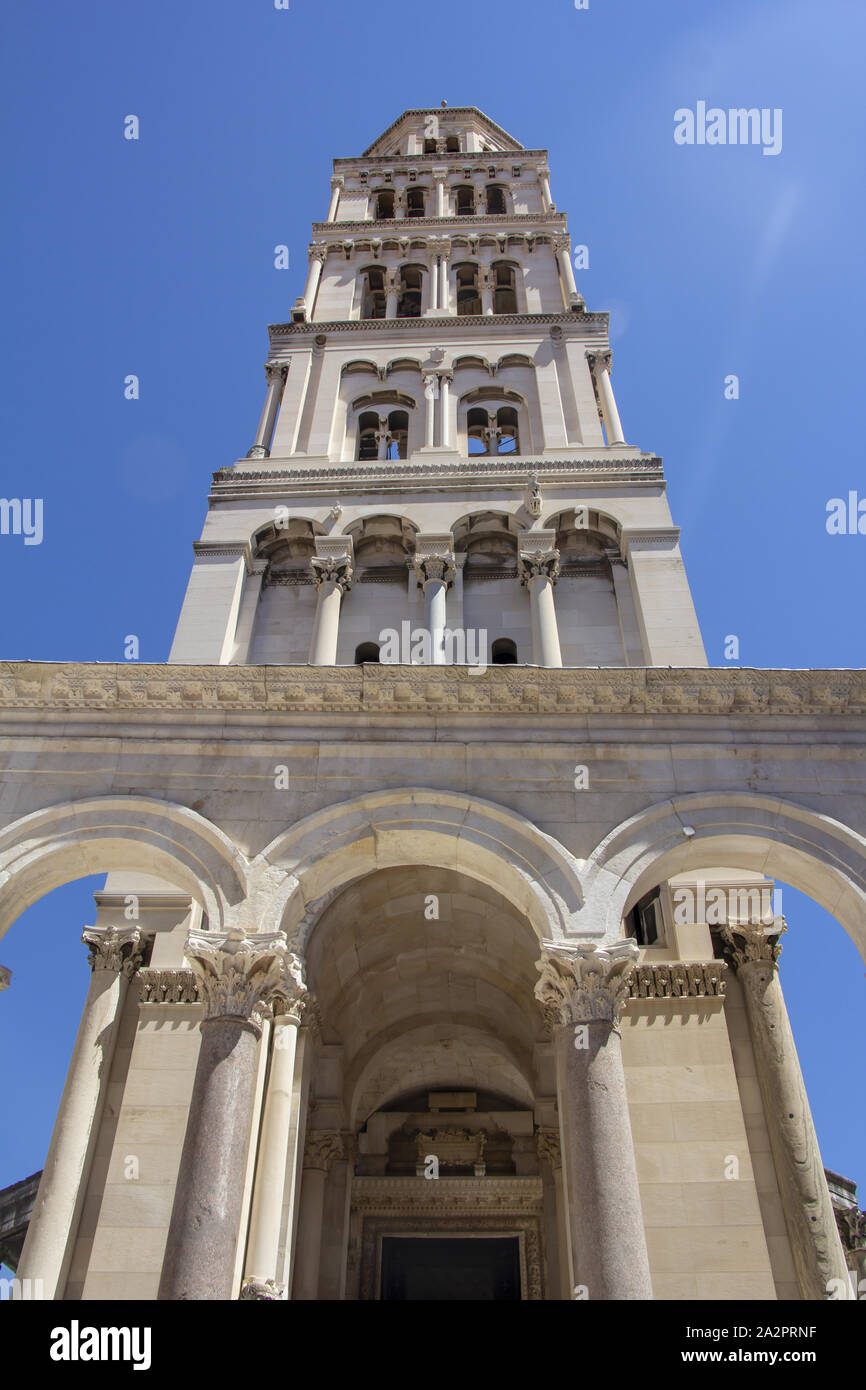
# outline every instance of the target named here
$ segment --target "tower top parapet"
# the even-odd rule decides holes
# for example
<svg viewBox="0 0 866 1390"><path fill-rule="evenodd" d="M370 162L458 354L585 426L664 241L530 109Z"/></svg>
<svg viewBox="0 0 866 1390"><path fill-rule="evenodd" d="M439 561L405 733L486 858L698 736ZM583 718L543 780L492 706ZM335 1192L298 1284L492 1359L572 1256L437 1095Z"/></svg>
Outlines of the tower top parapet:
<svg viewBox="0 0 866 1390"><path fill-rule="evenodd" d="M426 153L446 153L523 152L524 146L476 107L439 107L406 110L370 145L363 151L364 156L408 156Z"/></svg>

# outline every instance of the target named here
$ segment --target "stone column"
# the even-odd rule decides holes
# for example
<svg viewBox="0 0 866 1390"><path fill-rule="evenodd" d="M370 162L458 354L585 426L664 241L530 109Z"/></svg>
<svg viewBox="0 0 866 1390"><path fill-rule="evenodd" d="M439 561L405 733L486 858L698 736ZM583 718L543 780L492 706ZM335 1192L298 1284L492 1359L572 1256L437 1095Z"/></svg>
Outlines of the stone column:
<svg viewBox="0 0 866 1390"><path fill-rule="evenodd" d="M847 1265L839 1237L808 1101L778 976L781 934L786 930L782 922L771 926L730 924L720 930L724 956L736 972L744 994L758 1077L796 1272L803 1300L827 1300L829 1280L847 1279Z"/></svg>
<svg viewBox="0 0 866 1390"><path fill-rule="evenodd" d="M444 631L447 624L446 611L446 595L456 576L456 565L451 534L447 533L441 536L425 535L419 533L416 537L416 548L414 563L416 580L423 588L425 604L425 627L430 636L430 664L445 664Z"/></svg>
<svg viewBox="0 0 866 1390"><path fill-rule="evenodd" d="M557 1243L560 1290L562 1299L571 1299L572 1293L571 1264L569 1253L569 1237L568 1222L563 1190L561 1143L559 1131L548 1127L541 1127L536 1132L536 1152L540 1162L547 1161L550 1166L554 1187L555 1209L557 1228Z"/></svg>
<svg viewBox="0 0 866 1390"><path fill-rule="evenodd" d="M530 596L533 652L533 664L546 667L562 667L562 660L553 595L553 586L559 571L559 551L554 547L555 531L522 532L518 538L518 566L521 585L527 588Z"/></svg>
<svg viewBox="0 0 866 1390"><path fill-rule="evenodd" d="M442 218L446 215L445 206L445 188L447 177L447 169L443 168L434 168L432 173L435 183L435 211L434 215L438 218Z"/></svg>
<svg viewBox="0 0 866 1390"><path fill-rule="evenodd" d="M625 444L623 431L610 379L611 354L606 352L588 354L598 393L604 423L606 428L608 445Z"/></svg>
<svg viewBox="0 0 866 1390"><path fill-rule="evenodd" d="M331 198L326 219L327 222L335 222L341 193L344 184L344 178L341 176L333 176L330 181L331 191Z"/></svg>
<svg viewBox="0 0 866 1390"><path fill-rule="evenodd" d="M253 1012L278 984L286 940L281 933L248 935L236 928L224 933L190 933L185 953L195 973L204 1010L202 1036L158 1295L159 1300L214 1301L230 1299L243 1203L243 1193L253 1105L257 1046L262 1030Z"/></svg>
<svg viewBox="0 0 866 1390"><path fill-rule="evenodd" d="M451 448L450 429L450 385L453 380L453 374L449 372L440 374L440 444L442 448Z"/></svg>
<svg viewBox="0 0 866 1390"><path fill-rule="evenodd" d="M603 948L590 945L567 946L559 942L544 942L535 994L555 1035L561 1139L575 1282L586 1288L589 1302L653 1299L621 1050L619 1024L638 950L634 941L625 941Z"/></svg>
<svg viewBox="0 0 866 1390"><path fill-rule="evenodd" d="M271 441L287 375L287 364L267 362L265 366L267 385L266 397L260 418L253 446L247 452L247 458L269 458Z"/></svg>
<svg viewBox="0 0 866 1390"><path fill-rule="evenodd" d="M570 244L568 236L558 236L553 240L560 271L564 299L567 308L571 308L576 304L582 306L584 301L577 288L570 256Z"/></svg>
<svg viewBox="0 0 866 1390"><path fill-rule="evenodd" d="M391 434L387 427L387 420L380 417L380 426L375 435L377 447L377 456L379 461L386 461L388 454L388 448L391 438Z"/></svg>
<svg viewBox="0 0 866 1390"><path fill-rule="evenodd" d="M444 313L450 313L450 285L448 263L450 251L450 244L447 240L443 240L440 255L439 288L439 309Z"/></svg>
<svg viewBox="0 0 866 1390"><path fill-rule="evenodd" d="M424 391L426 402L426 419L425 448L434 448L435 432L435 402L438 392L438 377L434 374L429 374L424 377Z"/></svg>
<svg viewBox="0 0 866 1390"><path fill-rule="evenodd" d="M386 306L385 317L389 319L397 318L397 314L399 290L399 282L396 272L388 272L386 276Z"/></svg>
<svg viewBox="0 0 866 1390"><path fill-rule="evenodd" d="M313 246L308 250L309 267L307 279L303 294L303 300L305 308L307 321L312 321L314 314L315 301L324 263L327 255L327 248L323 246Z"/></svg>
<svg viewBox="0 0 866 1390"><path fill-rule="evenodd" d="M552 200L549 180L550 178L550 169L547 167L542 167L538 172L539 181L541 189L543 209L546 212L550 212L552 205Z"/></svg>
<svg viewBox="0 0 866 1390"><path fill-rule="evenodd" d="M491 278L491 272L485 270L480 273L481 278L480 289L482 314L486 316L492 316L494 311L493 306L493 286Z"/></svg>
<svg viewBox="0 0 866 1390"><path fill-rule="evenodd" d="M273 1013L272 1046L255 1177L242 1299L268 1300L286 1297L285 1286L278 1283L278 1262L281 1220L286 1188L289 1138L293 1119L292 1102L298 1029L310 998L304 984L302 963L296 955L287 958L280 983L272 1001Z"/></svg>
<svg viewBox="0 0 866 1390"><path fill-rule="evenodd" d="M31 1280L41 1299L62 1300L80 1215L85 1198L92 1154L97 1142L119 1024L130 979L142 962L141 934L137 927L86 927L81 940L88 946L92 975L34 1207L17 1272L18 1278Z"/></svg>
<svg viewBox="0 0 866 1390"><path fill-rule="evenodd" d="M332 665L336 664L341 598L352 586L353 574L353 550L351 537L319 538L315 540L316 555L311 561L317 591L317 603L309 656L309 665Z"/></svg>
<svg viewBox="0 0 866 1390"><path fill-rule="evenodd" d="M344 1156L344 1140L337 1131L311 1131L307 1137L304 1156L297 1252L292 1292L293 1300L315 1300L318 1295L319 1274L321 1259L322 1225L327 1177L334 1160Z"/></svg>
<svg viewBox="0 0 866 1390"><path fill-rule="evenodd" d="M429 309L434 310L438 307L439 297L439 258L435 251L430 253L429 262L430 287L429 290Z"/></svg>

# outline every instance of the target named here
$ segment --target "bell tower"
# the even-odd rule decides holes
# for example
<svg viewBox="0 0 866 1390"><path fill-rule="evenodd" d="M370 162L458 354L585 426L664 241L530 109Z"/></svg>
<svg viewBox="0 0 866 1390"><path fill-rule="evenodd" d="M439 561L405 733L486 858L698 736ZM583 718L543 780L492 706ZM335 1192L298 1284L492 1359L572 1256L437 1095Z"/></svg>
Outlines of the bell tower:
<svg viewBox="0 0 866 1390"><path fill-rule="evenodd" d="M456 664L514 662L545 667L707 665L668 503L661 461L627 442L613 389L607 314L588 311L575 279L566 215L552 202L547 153L524 147L475 107L406 111L359 156L335 159L326 219L313 224L306 283L286 322L270 326L264 406L247 456L218 471L169 661L180 663L345 665L368 660ZM402 631L430 635L414 645L382 637Z"/></svg>

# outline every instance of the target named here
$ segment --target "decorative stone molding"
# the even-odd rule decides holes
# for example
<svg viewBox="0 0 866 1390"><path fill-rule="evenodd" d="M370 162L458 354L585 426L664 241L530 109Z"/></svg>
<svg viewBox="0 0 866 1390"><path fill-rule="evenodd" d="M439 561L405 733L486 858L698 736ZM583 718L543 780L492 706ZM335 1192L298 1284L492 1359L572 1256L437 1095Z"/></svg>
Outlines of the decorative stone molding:
<svg viewBox="0 0 866 1390"><path fill-rule="evenodd" d="M286 1301L286 1285L274 1281L249 1277L244 1280L240 1295L240 1301Z"/></svg>
<svg viewBox="0 0 866 1390"><path fill-rule="evenodd" d="M194 971L186 969L158 969L147 967L138 971L139 998L142 1005L195 1004L200 1002L198 987Z"/></svg>
<svg viewBox="0 0 866 1390"><path fill-rule="evenodd" d="M536 965L541 975L534 992L549 1027L597 1023L607 1024L617 1031L624 1006L629 996L631 977L639 952L635 942L627 939L604 949L593 945L567 946L548 942L542 944L542 956Z"/></svg>
<svg viewBox="0 0 866 1390"><path fill-rule="evenodd" d="M402 491L404 485L415 480L422 484L434 479L458 481L474 477L520 488L525 487L526 467L534 460L512 456L426 462L351 461L339 466L288 467L271 471L224 468L214 474L214 495L223 500L246 500L251 495L282 493L288 482L323 483L376 480L378 487L392 478ZM603 476L607 479L621 481L663 481L663 469L660 461L650 456L638 456L631 458L544 460L544 472L552 476L563 475L561 481L578 482ZM272 484L270 488L255 488L254 484Z"/></svg>
<svg viewBox="0 0 866 1390"><path fill-rule="evenodd" d="M750 728L779 720L866 717L866 672L852 669L819 671L688 668L546 669L493 665L470 676L460 667L402 667L374 664L339 668L157 665L9 662L0 664L0 710L14 711L14 724L20 725L22 710L40 716L101 711L132 714L236 710L250 714L327 712L389 716L395 713L482 713L507 717L548 715L598 715L635 719L648 714L677 723L686 715L733 721L748 720Z"/></svg>
<svg viewBox="0 0 866 1390"><path fill-rule="evenodd" d="M705 997L725 998L727 965L722 961L714 960L709 962L687 963L682 962L643 964L637 965L629 980L629 998L634 999L700 998Z"/></svg>
<svg viewBox="0 0 866 1390"><path fill-rule="evenodd" d="M737 972L747 963L764 963L770 965L775 972L781 952L781 937L787 929L783 919L771 926L730 923L719 928L719 936L725 958Z"/></svg>
<svg viewBox="0 0 866 1390"><path fill-rule="evenodd" d="M228 1017L244 1020L257 1030L258 1026L253 1020L253 1013L259 1003L267 998L279 984L283 958L287 949L283 933L248 935L240 929L234 928L227 932L210 934L190 933L185 953L197 978L200 998L205 1008L205 1021Z"/></svg>
<svg viewBox="0 0 866 1390"><path fill-rule="evenodd" d="M450 315L437 318L408 318L397 321L385 319L367 319L326 321L329 333L348 332L389 332L393 334L397 325L401 333L409 331L422 339L429 337L431 330L438 327L453 334L455 329L468 330L484 326L489 330L492 321L497 327L520 326L528 328L555 323L569 323L582 329L597 327L600 332L607 332L608 313L591 313L582 311L559 314L503 314L491 316L477 315ZM314 323L305 322L269 325L269 332L272 341L321 331L323 323L319 321ZM378 259L377 250L373 250L373 258Z"/></svg>
<svg viewBox="0 0 866 1390"><path fill-rule="evenodd" d="M346 1157L346 1148L344 1136L339 1131L312 1131L307 1134L304 1153L303 1167L329 1173L333 1161Z"/></svg>
<svg viewBox="0 0 866 1390"><path fill-rule="evenodd" d="M559 1130L553 1127L538 1127L535 1133L536 1151L538 1160L548 1162L554 1170L560 1169L562 1164L561 1141Z"/></svg>
<svg viewBox="0 0 866 1390"><path fill-rule="evenodd" d="M438 1127L430 1131L419 1131L415 1137L417 1156L416 1174L423 1177L425 1157L430 1154L434 1154L443 1165L474 1166L476 1176L485 1176L485 1164L484 1153L487 1137L485 1131L453 1127Z"/></svg>
<svg viewBox="0 0 866 1390"><path fill-rule="evenodd" d="M129 979L139 969L143 956L143 942L139 927L122 928L93 926L84 928L81 940L88 948L88 962L93 971L105 970L123 974Z"/></svg>

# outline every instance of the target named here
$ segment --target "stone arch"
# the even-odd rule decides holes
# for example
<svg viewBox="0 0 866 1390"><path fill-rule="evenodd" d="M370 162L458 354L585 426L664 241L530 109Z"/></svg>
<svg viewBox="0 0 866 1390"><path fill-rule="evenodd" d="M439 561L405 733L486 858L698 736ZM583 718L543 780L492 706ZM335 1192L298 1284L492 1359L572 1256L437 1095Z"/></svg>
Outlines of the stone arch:
<svg viewBox="0 0 866 1390"><path fill-rule="evenodd" d="M702 792L675 797L647 809L619 824L595 849L583 868L587 918L608 941L620 938L622 916L646 889L670 875L719 863L761 872L789 883L815 900L842 924L866 960L866 839L843 823L815 810L778 798L742 792Z"/></svg>
<svg viewBox="0 0 866 1390"><path fill-rule="evenodd" d="M509 808L465 794L426 788L406 788L376 792L328 807L304 819L266 846L250 868L257 871L264 865L280 868L286 876L268 912L273 927L282 924L302 950L321 911L346 885L378 869L411 864L456 869L500 891L526 916L539 940L563 937L577 930L583 896L576 860L563 845Z"/></svg>
<svg viewBox="0 0 866 1390"><path fill-rule="evenodd" d="M193 810L177 804L149 798L107 796L49 806L12 822L0 831L0 937L32 903L64 883L83 876L115 869L148 873L176 884L202 905L212 930L224 927L227 909L242 902L247 892L246 861L226 835Z"/></svg>

